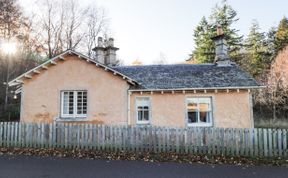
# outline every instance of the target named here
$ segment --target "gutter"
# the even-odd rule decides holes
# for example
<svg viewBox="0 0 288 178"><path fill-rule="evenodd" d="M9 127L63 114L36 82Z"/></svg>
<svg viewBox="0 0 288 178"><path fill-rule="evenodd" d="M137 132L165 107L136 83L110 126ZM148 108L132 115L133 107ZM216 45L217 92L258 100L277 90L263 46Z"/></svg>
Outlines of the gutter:
<svg viewBox="0 0 288 178"><path fill-rule="evenodd" d="M131 120L130 113L131 115L130 111L131 113L130 108L130 97L131 99L130 94L129 88L127 91L127 96L128 94L127 99L128 97L127 106L127 124L128 126L131 125Z"/></svg>
<svg viewBox="0 0 288 178"><path fill-rule="evenodd" d="M219 90L236 89L262 89L267 87L265 86L247 86L243 87L218 87L202 88L184 88L168 89L133 89L127 90L132 92L145 91L143 92L148 91L175 91L192 90Z"/></svg>

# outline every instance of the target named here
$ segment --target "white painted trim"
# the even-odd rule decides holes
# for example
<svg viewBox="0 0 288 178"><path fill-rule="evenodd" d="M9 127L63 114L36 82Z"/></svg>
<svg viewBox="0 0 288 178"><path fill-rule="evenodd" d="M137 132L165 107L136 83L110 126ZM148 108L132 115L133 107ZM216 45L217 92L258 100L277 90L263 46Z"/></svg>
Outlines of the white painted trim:
<svg viewBox="0 0 288 178"><path fill-rule="evenodd" d="M56 117L54 120L54 121L59 122L81 122L94 121L90 119L89 119L85 117L86 118L66 118Z"/></svg>
<svg viewBox="0 0 288 178"><path fill-rule="evenodd" d="M51 60L50 63L54 65L58 65L56 64L58 63L53 60Z"/></svg>
<svg viewBox="0 0 288 178"><path fill-rule="evenodd" d="M150 121L139 121L137 120L137 122L136 122L137 125L147 125L150 124ZM151 119L149 118L149 119ZM149 111L150 112L150 111ZM149 114L150 114L150 113Z"/></svg>
<svg viewBox="0 0 288 178"><path fill-rule="evenodd" d="M40 71L36 70L33 70L34 73L39 74L40 74Z"/></svg>
<svg viewBox="0 0 288 178"><path fill-rule="evenodd" d="M17 94L18 94L22 92L22 87L19 88L14 91L16 95Z"/></svg>
<svg viewBox="0 0 288 178"><path fill-rule="evenodd" d="M175 90L173 91L191 91L202 90L202 91L206 90L207 92L208 93L207 89L208 90L217 90L217 92L219 92L218 90L225 90L230 89L228 90L232 90L236 89L235 90L239 89L239 90L243 89L241 90L250 89L255 89L266 88L266 86L246 86L248 87L244 86L246 87L212 87L208 88L210 87L204 88L186 88L170 89L131 89L128 91L135 92L147 92L145 91L149 92L152 91L156 92L156 91L160 92L169 91Z"/></svg>
<svg viewBox="0 0 288 178"><path fill-rule="evenodd" d="M113 73L115 72L119 75L123 77L124 80L133 85L137 84L137 81L136 81L129 77L109 67L94 60L93 60L86 56L82 54L72 50L68 50L58 55L43 63L30 70L26 72L14 79L9 82L8 85L11 86L19 85L20 84L15 81L19 80L27 75L35 73L32 71L42 68L48 70L48 69L47 65L52 64L52 65L56 65L57 64L54 60L59 59L63 58L64 55L68 53L69 54L75 54L80 59L83 59L88 60L93 63L97 65L95 66L99 66ZM79 57L80 55L80 58Z"/></svg>
<svg viewBox="0 0 288 178"><path fill-rule="evenodd" d="M212 127L214 122L214 108L213 103L214 105L213 99L214 101L214 97L210 95L204 96L198 95L200 96L193 96L195 95L189 96L189 95L185 97L185 122L188 128L189 127ZM188 103L188 99L190 98L210 98L211 112L210 110L211 114L211 122L207 123L203 122L192 123L188 123L188 107L187 109ZM198 117L199 119L200 112L198 112Z"/></svg>
<svg viewBox="0 0 288 178"><path fill-rule="evenodd" d="M130 117L131 113L131 105L130 98L131 100L131 95L130 91L127 90L127 96L128 94L127 99L128 97L127 106L127 125L131 125L131 115Z"/></svg>
<svg viewBox="0 0 288 178"><path fill-rule="evenodd" d="M146 125L151 123L152 117L152 104L151 97L149 96L135 96L134 103L135 107L134 105L135 111L135 116L136 124L139 125ZM139 98L148 98L149 100L149 117L148 121L139 121L138 118L137 99Z"/></svg>
<svg viewBox="0 0 288 178"><path fill-rule="evenodd" d="M211 123L196 123L190 124L192 123L187 123L187 126L190 127L211 127L214 125Z"/></svg>
<svg viewBox="0 0 288 178"><path fill-rule="evenodd" d="M15 82L8 86L11 86L9 87L20 85L24 83L22 80L16 80Z"/></svg>
<svg viewBox="0 0 288 178"><path fill-rule="evenodd" d="M40 67L43 67L41 68L48 70L48 67L44 65Z"/></svg>
<svg viewBox="0 0 288 178"><path fill-rule="evenodd" d="M20 102L20 122L24 121L23 120L24 111L23 113L24 104L23 106L24 99L23 99L25 95L23 87L20 87L19 90L21 88L21 92L20 99L21 97ZM27 103L27 100L26 101Z"/></svg>
<svg viewBox="0 0 288 178"><path fill-rule="evenodd" d="M87 118L88 112L88 93L87 90L61 90L60 93L61 100L60 103L60 119L66 120L67 118L70 119L83 119ZM87 97L86 114L77 114L77 100L78 94L76 93L80 91L85 92L87 93ZM63 111L64 101L64 97L63 93L65 92L73 92L73 114L64 114Z"/></svg>
<svg viewBox="0 0 288 178"><path fill-rule="evenodd" d="M27 74L23 77L30 79L32 78L32 76Z"/></svg>

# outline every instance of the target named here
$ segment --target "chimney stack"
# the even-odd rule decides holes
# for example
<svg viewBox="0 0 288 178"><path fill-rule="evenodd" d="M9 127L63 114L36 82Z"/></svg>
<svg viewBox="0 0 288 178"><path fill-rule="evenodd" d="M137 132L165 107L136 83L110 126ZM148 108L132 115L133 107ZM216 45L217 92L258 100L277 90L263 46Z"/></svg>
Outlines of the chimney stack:
<svg viewBox="0 0 288 178"><path fill-rule="evenodd" d="M103 64L110 66L114 66L117 64L116 55L116 51L120 49L115 47L114 46L114 40L113 38L109 38L108 41L103 41L103 39L102 37L98 37L98 42L97 47L96 47L92 50L96 52L96 61L97 61Z"/></svg>
<svg viewBox="0 0 288 178"><path fill-rule="evenodd" d="M102 37L98 37L97 41L97 43L98 41L97 46L92 50L95 51L96 55L96 60L101 63L104 64L105 60L105 49L103 43L103 39Z"/></svg>
<svg viewBox="0 0 288 178"><path fill-rule="evenodd" d="M231 64L230 58L229 58L228 54L228 50L227 43L225 37L225 35L221 26L217 26L217 36L213 37L212 40L214 41L215 45L215 63L220 66L230 66Z"/></svg>
<svg viewBox="0 0 288 178"><path fill-rule="evenodd" d="M106 46L114 47L114 39L113 38L109 38L108 43L108 45Z"/></svg>

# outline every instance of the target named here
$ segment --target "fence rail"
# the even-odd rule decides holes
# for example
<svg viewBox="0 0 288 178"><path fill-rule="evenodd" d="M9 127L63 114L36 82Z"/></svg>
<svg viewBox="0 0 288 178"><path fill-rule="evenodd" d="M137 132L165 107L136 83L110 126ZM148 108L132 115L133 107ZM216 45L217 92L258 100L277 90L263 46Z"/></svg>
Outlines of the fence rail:
<svg viewBox="0 0 288 178"><path fill-rule="evenodd" d="M248 129L222 128L205 128L201 127L185 128L178 128L131 126L115 126L88 124L56 123L52 124L42 123L0 122L0 147L21 147L42 148L89 149L93 150L120 151L120 150L136 152L171 152L193 154L224 155L230 156L269 157L287 157L288 153L287 142L287 129L266 129L262 128Z"/></svg>

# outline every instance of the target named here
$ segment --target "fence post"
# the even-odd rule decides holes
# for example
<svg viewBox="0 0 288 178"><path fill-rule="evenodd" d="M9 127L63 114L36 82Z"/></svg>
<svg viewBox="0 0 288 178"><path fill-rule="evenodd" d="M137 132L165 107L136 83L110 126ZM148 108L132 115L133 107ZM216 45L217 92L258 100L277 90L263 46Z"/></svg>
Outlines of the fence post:
<svg viewBox="0 0 288 178"><path fill-rule="evenodd" d="M269 156L272 157L274 153L273 152L273 144L272 135L272 131L269 127L268 132L268 140L269 144L268 142L268 148Z"/></svg>
<svg viewBox="0 0 288 178"><path fill-rule="evenodd" d="M22 146L22 138L21 140L22 136L22 131L21 126L22 128L22 124L20 121L18 124L17 122L18 128L18 137L17 135L18 139L17 141L18 143L17 144L19 148Z"/></svg>
<svg viewBox="0 0 288 178"><path fill-rule="evenodd" d="M238 156L239 156L239 129L237 128L235 128L234 131L235 134L234 135L235 149L235 155Z"/></svg>
<svg viewBox="0 0 288 178"><path fill-rule="evenodd" d="M11 129L11 123L9 122L8 121L6 126L7 128L7 146L10 147L11 145L11 137L10 133Z"/></svg>
<svg viewBox="0 0 288 178"><path fill-rule="evenodd" d="M263 147L264 145L264 156L267 157L268 155L268 149L267 136L267 129L265 129L267 128L263 129L263 133L264 143Z"/></svg>
<svg viewBox="0 0 288 178"><path fill-rule="evenodd" d="M288 152L287 147L287 130L285 129L283 129L283 154L285 158L287 155L287 150Z"/></svg>
<svg viewBox="0 0 288 178"><path fill-rule="evenodd" d="M282 155L282 130L280 129L278 129L278 156L281 157Z"/></svg>
<svg viewBox="0 0 288 178"><path fill-rule="evenodd" d="M250 150L250 156L253 157L254 155L254 149L253 151L254 145L254 139L253 141L254 135L254 129L252 128L248 130L250 131L249 137L250 143L250 148L249 146Z"/></svg>
<svg viewBox="0 0 288 178"><path fill-rule="evenodd" d="M275 129L273 129L273 149L275 158L277 155L278 157L277 146L277 130Z"/></svg>
<svg viewBox="0 0 288 178"><path fill-rule="evenodd" d="M165 129L166 131L166 152L170 152L171 150L171 144L170 140L171 142L170 133L170 128L169 127Z"/></svg>
<svg viewBox="0 0 288 178"><path fill-rule="evenodd" d="M2 148L4 141L4 135L3 130L4 132L3 126L4 128L4 123L2 122L0 122L0 145Z"/></svg>
<svg viewBox="0 0 288 178"><path fill-rule="evenodd" d="M260 128L258 130L258 144L259 150L258 151L259 153L258 154L259 156L263 156L264 154L264 145L263 134L263 130L264 129Z"/></svg>

